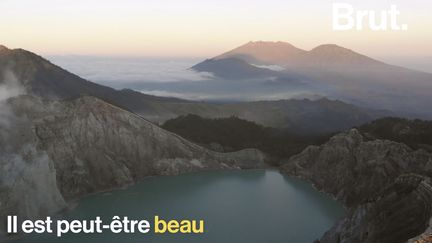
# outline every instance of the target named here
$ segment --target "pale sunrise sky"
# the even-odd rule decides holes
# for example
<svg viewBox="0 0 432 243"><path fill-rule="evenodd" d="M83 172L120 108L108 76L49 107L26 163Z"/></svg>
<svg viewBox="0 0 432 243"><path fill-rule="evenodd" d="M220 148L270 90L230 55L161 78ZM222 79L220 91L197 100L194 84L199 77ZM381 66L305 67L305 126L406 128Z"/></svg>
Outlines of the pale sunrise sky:
<svg viewBox="0 0 432 243"><path fill-rule="evenodd" d="M252 40L286 41L296 46L307 50L324 43L335 43L373 57L388 56L432 56L432 0L340 0L336 2L352 3L356 9L384 10L389 8L391 4L396 4L401 12L400 23L408 24L409 28L407 32L383 32L361 31L333 32L331 24L333 0L305 0L299 1L281 0L254 1L250 0L69 0L0 0L0 43L11 48L24 48L43 55L79 55L193 57L207 57L216 55Z"/></svg>

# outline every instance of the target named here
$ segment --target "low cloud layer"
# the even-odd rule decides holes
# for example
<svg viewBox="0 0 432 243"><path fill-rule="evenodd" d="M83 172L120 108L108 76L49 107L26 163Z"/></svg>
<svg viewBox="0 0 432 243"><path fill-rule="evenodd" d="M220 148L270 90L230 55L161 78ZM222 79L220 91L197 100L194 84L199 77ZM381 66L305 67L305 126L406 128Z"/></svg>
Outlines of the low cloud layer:
<svg viewBox="0 0 432 243"><path fill-rule="evenodd" d="M242 94L226 93L214 93L196 92L192 93L188 92L174 92L163 90L141 90L142 93L156 96L177 98L189 100L198 100L203 101L210 100L219 101L223 100L236 101L246 101L269 100L297 99L302 99L306 98L308 99L315 100L324 97L314 93L308 92L282 92L263 94L256 94L252 95L249 93Z"/></svg>
<svg viewBox="0 0 432 243"><path fill-rule="evenodd" d="M285 68L277 65L261 65L251 64L251 65L261 68L263 68L275 71L282 71L286 70Z"/></svg>
<svg viewBox="0 0 432 243"><path fill-rule="evenodd" d="M191 70L189 68L203 60L197 59L185 59L129 58L69 56L54 56L49 58L53 63L62 67L88 80L112 87L118 89L122 89L126 88L136 90L147 94L166 97L173 97L190 100L240 101L273 100L299 98L311 98L316 97L315 92L309 92L310 88L305 84L292 82L287 86L279 81L277 78L257 79L249 79L246 83L236 80L231 80L219 79L208 73L199 73ZM270 66L258 66L260 67L275 70L283 70L281 66L272 65Z"/></svg>
<svg viewBox="0 0 432 243"><path fill-rule="evenodd" d="M103 84L122 83L147 82L156 82L199 81L210 80L213 76L209 73L199 73L188 69L202 60L192 59L159 59L137 58L89 57L75 56L52 56L48 58L54 63L82 77L91 81Z"/></svg>

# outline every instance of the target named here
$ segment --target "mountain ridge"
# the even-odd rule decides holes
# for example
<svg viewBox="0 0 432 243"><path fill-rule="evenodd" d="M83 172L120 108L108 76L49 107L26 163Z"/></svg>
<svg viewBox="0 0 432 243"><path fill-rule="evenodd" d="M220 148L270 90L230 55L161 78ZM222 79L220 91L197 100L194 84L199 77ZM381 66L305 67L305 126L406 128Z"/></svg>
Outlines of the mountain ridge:
<svg viewBox="0 0 432 243"><path fill-rule="evenodd" d="M323 113L324 109L327 113L325 119L337 120L337 126L330 126L331 130L336 129L337 131L375 119L379 113L374 110L364 109L347 104L342 106L335 100L333 108L327 103L300 101L274 102L251 102L223 104L217 104L153 96L130 90L118 90L88 81L53 64L42 57L31 52L22 50L10 50L0 56L0 72L11 71L17 80L26 90L27 94L45 98L61 100L75 98L82 96L94 96L109 103L140 115L157 124L181 115L196 114L205 117L228 117L235 115L269 126L294 126L306 124L317 129L316 122L309 119L309 117L320 117L324 120ZM308 109L300 113L296 112L301 106ZM0 76L0 84L4 81L4 77ZM259 69L255 66L253 70Z"/></svg>
<svg viewBox="0 0 432 243"><path fill-rule="evenodd" d="M282 63L295 58L302 54L304 54L306 51L298 48L286 42L272 42L264 41L252 42L252 41L243 45L232 50L215 57L214 59L237 58L242 59L249 62L253 61L258 62L254 64L282 64Z"/></svg>
<svg viewBox="0 0 432 243"><path fill-rule="evenodd" d="M219 60L229 58L237 58L253 64L265 64L269 65L274 64L281 65L287 67L292 67L315 64L325 65L341 65L352 64L354 63L346 63L346 61L355 61L355 64L370 65L384 65L385 63L366 56L344 47L334 44L323 44L315 47L308 51L298 48L287 42L257 41L259 42L249 42L241 46L217 56L212 59Z"/></svg>
<svg viewBox="0 0 432 243"><path fill-rule="evenodd" d="M432 98L429 93L432 88L432 73L417 71L385 63L354 51L334 44L327 44L318 46L308 51L302 51L293 59L290 55L286 55L286 62L281 60L278 56L272 57L273 50L268 52L271 58L261 53L262 46L276 46L273 42L261 42L255 45L260 46L257 51L252 50L255 44L246 44L247 48L237 48L218 57L218 63L224 61L227 57L240 59L246 62L251 66L255 65L258 59L258 65L265 63L262 67L266 69L265 65L276 65L283 68L272 75L278 86L278 91L294 89L301 86L302 92L324 96L360 106L369 108L389 110L408 118L432 119L432 112L429 108ZM248 80L258 80L264 82L271 77L263 72L257 79L250 74ZM217 70L216 74L223 73L223 70L214 68L215 64L206 62L206 72ZM283 44L289 47L293 45Z"/></svg>
<svg viewBox="0 0 432 243"><path fill-rule="evenodd" d="M333 44L324 44L316 47L307 52L302 62L311 63L316 63L320 65L339 65L343 66L348 65L363 65L368 66L379 65L377 66L390 65L383 62L374 59L362 54L356 52L350 49ZM301 64L305 66L305 63Z"/></svg>

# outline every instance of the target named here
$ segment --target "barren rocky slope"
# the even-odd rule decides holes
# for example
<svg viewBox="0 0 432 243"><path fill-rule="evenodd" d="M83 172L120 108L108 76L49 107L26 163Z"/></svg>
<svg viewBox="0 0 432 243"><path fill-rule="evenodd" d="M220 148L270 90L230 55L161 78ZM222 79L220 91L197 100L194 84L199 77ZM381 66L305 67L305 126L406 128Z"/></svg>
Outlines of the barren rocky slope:
<svg viewBox="0 0 432 243"><path fill-rule="evenodd" d="M0 155L0 217L4 219L6 215L16 215L32 218L54 213L66 207L68 202L85 194L129 185L147 176L167 175L213 169L252 168L265 166L265 155L253 149L227 154L211 152L180 137L162 129L139 116L111 105L96 98L86 97L68 101L50 101L28 96L20 96L8 100L10 112L8 127L1 126Z"/></svg>
<svg viewBox="0 0 432 243"><path fill-rule="evenodd" d="M348 215L339 221L332 229L323 236L321 242L337 243L348 242L352 243L361 242L392 243L403 242L424 232L427 228L432 215L432 155L424 150L414 150L403 144L385 140L365 141L363 136L355 128L348 132L336 135L325 144L321 146L310 146L300 154L292 157L281 169L288 174L300 177L311 181L317 188L333 195L348 208Z"/></svg>

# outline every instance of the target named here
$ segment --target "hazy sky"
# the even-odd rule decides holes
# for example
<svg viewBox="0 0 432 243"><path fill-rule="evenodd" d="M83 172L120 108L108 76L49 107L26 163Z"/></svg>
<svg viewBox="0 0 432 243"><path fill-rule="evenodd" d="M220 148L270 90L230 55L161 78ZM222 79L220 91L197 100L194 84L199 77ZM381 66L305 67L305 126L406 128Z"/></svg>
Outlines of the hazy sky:
<svg viewBox="0 0 432 243"><path fill-rule="evenodd" d="M25 48L44 55L90 55L153 56L177 56L200 57L213 56L251 40L260 40L287 41L301 48L308 49L323 43L335 43L375 57L386 56L432 56L432 0L340 0L337 2L348 2L353 4L356 9L387 10L391 4L396 4L402 12L400 21L409 25L408 32L382 32L362 31L334 32L331 28L331 8L333 1L325 0L268 0L262 1L242 0L75 0L0 0L0 43L13 48Z"/></svg>

